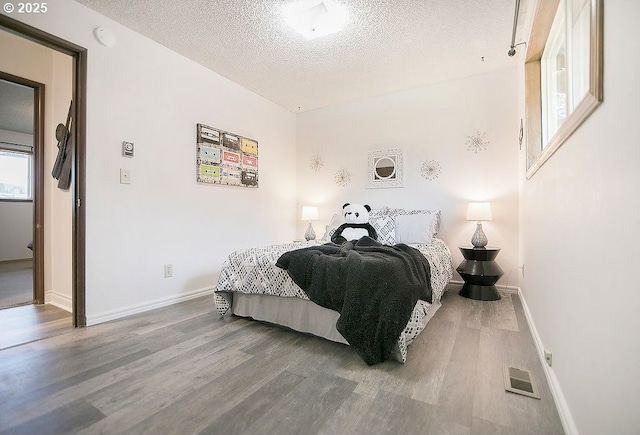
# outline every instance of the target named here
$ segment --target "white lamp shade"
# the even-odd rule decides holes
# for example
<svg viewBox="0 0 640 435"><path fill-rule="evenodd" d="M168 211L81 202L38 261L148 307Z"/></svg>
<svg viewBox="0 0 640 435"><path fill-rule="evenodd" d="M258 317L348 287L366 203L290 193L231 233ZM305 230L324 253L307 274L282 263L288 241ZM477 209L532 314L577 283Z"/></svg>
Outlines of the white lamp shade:
<svg viewBox="0 0 640 435"><path fill-rule="evenodd" d="M319 207L313 206L303 206L302 211L301 219L304 221L308 221L315 220L319 219L318 208Z"/></svg>
<svg viewBox="0 0 640 435"><path fill-rule="evenodd" d="M473 203L468 203L466 219L473 221L487 221L492 220L492 216L491 205L489 202L475 202Z"/></svg>

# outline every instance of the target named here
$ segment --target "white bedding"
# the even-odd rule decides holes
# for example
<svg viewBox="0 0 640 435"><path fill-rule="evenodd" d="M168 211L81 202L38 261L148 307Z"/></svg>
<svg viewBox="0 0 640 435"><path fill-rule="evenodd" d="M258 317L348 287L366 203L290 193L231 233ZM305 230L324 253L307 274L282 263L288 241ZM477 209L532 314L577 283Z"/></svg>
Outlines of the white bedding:
<svg viewBox="0 0 640 435"><path fill-rule="evenodd" d="M338 332L325 334L323 331L330 327L335 328L335 319L332 325L320 327L314 326L306 326L297 320L295 315L291 316L281 315L287 310L277 309L262 310L255 305L250 309L237 309L233 299L233 294L272 296L301 299L314 306L311 309L317 312L316 308L330 312L322 314L337 319L338 313L316 305L310 301L304 291L294 283L285 270L278 268L275 264L282 253L318 244L318 241L286 243L285 244L239 250L231 254L223 265L214 298L217 309L223 315L231 311L238 314L283 325L304 332L309 332L336 341L347 342ZM440 306L440 299L453 273L450 251L441 239L433 238L429 244L410 244L426 257L431 267L432 303L418 300L410 319L399 338L394 356L398 361L405 362L407 355L407 347L424 328L429 320ZM269 297L268 300L273 303L274 298ZM243 305L248 302L243 297Z"/></svg>

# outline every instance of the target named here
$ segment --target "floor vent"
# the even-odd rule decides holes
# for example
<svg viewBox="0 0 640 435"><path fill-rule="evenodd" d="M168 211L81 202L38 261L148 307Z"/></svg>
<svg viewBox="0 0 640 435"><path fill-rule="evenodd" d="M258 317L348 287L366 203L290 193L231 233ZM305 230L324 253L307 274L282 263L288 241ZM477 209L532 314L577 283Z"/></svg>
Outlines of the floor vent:
<svg viewBox="0 0 640 435"><path fill-rule="evenodd" d="M512 367L504 366L504 382L506 391L538 399L540 398L537 388L532 379L530 372L528 371Z"/></svg>

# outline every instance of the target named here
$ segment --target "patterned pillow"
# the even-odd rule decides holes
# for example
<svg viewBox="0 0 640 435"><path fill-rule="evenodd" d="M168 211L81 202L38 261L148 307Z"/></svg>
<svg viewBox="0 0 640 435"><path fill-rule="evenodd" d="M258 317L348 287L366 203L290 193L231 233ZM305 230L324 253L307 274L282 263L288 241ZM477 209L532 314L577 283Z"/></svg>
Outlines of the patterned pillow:
<svg viewBox="0 0 640 435"><path fill-rule="evenodd" d="M369 212L369 215L370 219L376 218L383 217L388 215L390 209L387 207L381 207L383 208L373 209Z"/></svg>
<svg viewBox="0 0 640 435"><path fill-rule="evenodd" d="M371 224L377 232L378 240L380 243L388 245L394 245L396 242L395 229L395 219L389 216L371 217L371 215L369 220Z"/></svg>

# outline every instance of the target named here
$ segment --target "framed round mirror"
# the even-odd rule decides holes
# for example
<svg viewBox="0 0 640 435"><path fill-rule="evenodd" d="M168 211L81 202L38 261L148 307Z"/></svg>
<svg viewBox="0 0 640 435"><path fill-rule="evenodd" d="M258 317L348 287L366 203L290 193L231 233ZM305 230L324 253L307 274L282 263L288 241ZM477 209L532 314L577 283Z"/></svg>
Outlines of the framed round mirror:
<svg viewBox="0 0 640 435"><path fill-rule="evenodd" d="M396 171L395 165L395 161L390 157L386 157L379 158L375 163L375 175L377 179L394 179Z"/></svg>
<svg viewBox="0 0 640 435"><path fill-rule="evenodd" d="M402 166L403 162L402 154L402 150L398 149L380 151L370 151L369 156L367 176L367 188L374 188L403 187L403 170Z"/></svg>

